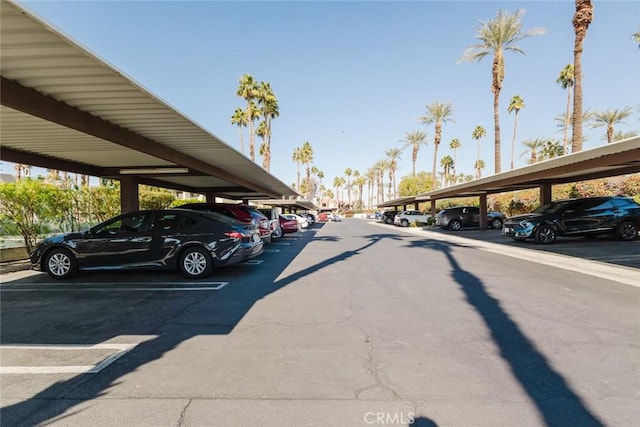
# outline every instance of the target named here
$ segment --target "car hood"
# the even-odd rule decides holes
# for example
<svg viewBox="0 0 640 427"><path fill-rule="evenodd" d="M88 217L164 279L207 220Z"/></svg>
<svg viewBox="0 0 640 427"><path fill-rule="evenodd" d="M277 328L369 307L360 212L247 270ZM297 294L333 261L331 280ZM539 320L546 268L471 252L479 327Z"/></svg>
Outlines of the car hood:
<svg viewBox="0 0 640 427"><path fill-rule="evenodd" d="M511 223L518 223L526 220L529 221L539 221L544 219L549 216L544 214L538 213L526 213L528 214L515 215L517 216L509 217L506 221L506 222Z"/></svg>

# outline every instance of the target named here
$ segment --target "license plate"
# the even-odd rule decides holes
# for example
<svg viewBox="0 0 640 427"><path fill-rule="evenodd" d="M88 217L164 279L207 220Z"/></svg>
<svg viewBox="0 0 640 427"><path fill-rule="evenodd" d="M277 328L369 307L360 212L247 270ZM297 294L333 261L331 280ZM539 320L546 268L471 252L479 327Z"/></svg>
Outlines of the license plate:
<svg viewBox="0 0 640 427"><path fill-rule="evenodd" d="M260 241L260 237L256 234L253 234L253 241L256 242Z"/></svg>
<svg viewBox="0 0 640 427"><path fill-rule="evenodd" d="M502 231L502 235L508 235L513 233L513 229L508 227L504 227Z"/></svg>

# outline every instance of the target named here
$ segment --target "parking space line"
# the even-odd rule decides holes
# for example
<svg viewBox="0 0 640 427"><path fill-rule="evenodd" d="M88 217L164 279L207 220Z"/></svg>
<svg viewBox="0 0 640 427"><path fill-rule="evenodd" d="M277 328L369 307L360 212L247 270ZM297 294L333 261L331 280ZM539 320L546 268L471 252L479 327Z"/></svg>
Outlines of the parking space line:
<svg viewBox="0 0 640 427"><path fill-rule="evenodd" d="M93 374L98 373L136 347L139 344L120 344L112 343L110 344L82 345L1 345L0 349L17 349L40 350L71 350L76 351L81 350L114 349L119 350L115 353L110 355L98 363L93 365L48 366L16 366L0 367L0 374L55 374L59 373L88 374Z"/></svg>
<svg viewBox="0 0 640 427"><path fill-rule="evenodd" d="M141 282L127 282L120 284L105 286L103 284L90 282L76 283L45 282L6 286L0 287L1 292L27 292L50 291L54 292L61 291L147 291L218 291L225 287L230 282L165 282L158 284L153 284Z"/></svg>
<svg viewBox="0 0 640 427"><path fill-rule="evenodd" d="M289 242L281 242L275 241L270 244L278 245L287 246L292 244Z"/></svg>
<svg viewBox="0 0 640 427"><path fill-rule="evenodd" d="M280 252L280 249L273 249L269 248L267 249L263 249L263 252L268 253L275 253Z"/></svg>
<svg viewBox="0 0 640 427"><path fill-rule="evenodd" d="M244 262L243 264L253 265L257 265L262 263L265 261L261 260L257 260L253 259L254 260L249 260Z"/></svg>

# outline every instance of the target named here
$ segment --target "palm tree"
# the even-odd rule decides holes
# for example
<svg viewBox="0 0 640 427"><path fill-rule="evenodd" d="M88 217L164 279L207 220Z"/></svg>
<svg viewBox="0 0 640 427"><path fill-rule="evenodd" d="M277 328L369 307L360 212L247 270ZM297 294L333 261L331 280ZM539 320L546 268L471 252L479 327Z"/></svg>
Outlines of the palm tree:
<svg viewBox="0 0 640 427"><path fill-rule="evenodd" d="M367 178L364 176L357 176L355 180L355 183L358 189L358 206L361 210L364 206L363 201L363 188L364 186L367 182Z"/></svg>
<svg viewBox="0 0 640 427"><path fill-rule="evenodd" d="M607 142L610 143L614 141L613 137L614 133L614 126L619 123L624 123L623 120L630 116L632 112L631 107L626 107L623 109L608 110L593 113L591 128L606 126L607 130L606 134Z"/></svg>
<svg viewBox="0 0 640 427"><path fill-rule="evenodd" d="M453 158L449 155L448 155L446 156L445 156L441 159L440 164L442 166L443 170L444 182L444 186L446 187L450 185L450 180L451 172L453 168L454 164L454 162Z"/></svg>
<svg viewBox="0 0 640 427"><path fill-rule="evenodd" d="M482 177L482 170L485 166L485 162L483 160L479 159L475 162L475 163L474 167L476 171L476 179L478 179Z"/></svg>
<svg viewBox="0 0 640 427"><path fill-rule="evenodd" d="M525 12L520 8L514 15L506 11L498 10L496 18L488 21L482 21L476 37L481 42L466 49L460 61L469 62L478 61L486 56L493 55L492 76L492 91L494 95L494 130L495 134L494 153L495 173L501 172L500 132L499 119L499 97L504 77L505 52L510 51L524 54L524 52L516 43L528 37L543 34L545 30L541 28L536 28L526 31L522 31L522 18Z"/></svg>
<svg viewBox="0 0 640 427"><path fill-rule="evenodd" d="M637 136L637 132L633 131L629 131L625 132L621 131L616 131L613 136L613 141L618 141L631 138Z"/></svg>
<svg viewBox="0 0 640 427"><path fill-rule="evenodd" d="M537 163L538 159L539 150L545 145L547 139L541 138L535 138L537 139L528 140L521 142L527 149L522 153L520 157L521 157L529 153L530 158L528 163L532 164Z"/></svg>
<svg viewBox="0 0 640 427"><path fill-rule="evenodd" d="M300 166L302 162L302 151L300 147L296 147L298 148L295 148L292 154L292 160L297 163L297 187L299 190L300 186Z"/></svg>
<svg viewBox="0 0 640 427"><path fill-rule="evenodd" d="M303 162L306 166L306 180L308 184L310 183L311 173L311 168L310 166L314 159L313 154L313 149L311 145L308 141L305 141L301 147L300 155L302 164ZM309 195L310 185L307 185L307 191L304 198L308 198Z"/></svg>
<svg viewBox="0 0 640 427"><path fill-rule="evenodd" d="M480 159L480 139L486 136L486 132L484 128L479 125L478 124L472 133L472 138L476 140L477 140L477 153L476 164ZM478 175L476 172L476 177L478 177ZM478 170L476 167L476 171Z"/></svg>
<svg viewBox="0 0 640 427"><path fill-rule="evenodd" d="M583 43L586 36L587 30L593 19L593 13L594 9L591 0L575 0L576 10L572 22L574 29L575 36L574 49L574 93L572 129L572 152L578 152L582 150L583 139L582 128L583 101L582 82L582 69L581 58L583 50Z"/></svg>
<svg viewBox="0 0 640 427"><path fill-rule="evenodd" d="M426 146L427 143L426 138L427 136L425 132L419 131L415 131L410 133L409 132L405 134L405 139L401 142L404 142L403 149L410 147L412 147L412 173L414 177L416 173L415 170L415 166L417 161L418 153L421 146Z"/></svg>
<svg viewBox="0 0 640 427"><path fill-rule="evenodd" d="M396 173L398 166L398 161L401 157L402 150L397 148L392 148L385 150L385 154L388 158L389 166L389 172L391 179L393 190L393 198L397 198Z"/></svg>
<svg viewBox="0 0 640 427"><path fill-rule="evenodd" d="M427 114L419 118L421 122L427 125L435 123L434 154L432 170L433 188L436 189L436 164L438 147L441 140L442 124L453 120L451 117L453 113L452 102L444 103L436 101L427 106Z"/></svg>
<svg viewBox="0 0 640 427"><path fill-rule="evenodd" d="M344 173L346 177L346 181L348 198L348 202L350 205L351 201L351 193L350 195L351 190L351 186L350 177L352 176L353 172L351 168L347 168Z"/></svg>
<svg viewBox="0 0 640 427"><path fill-rule="evenodd" d="M518 116L519 110L525 107L524 101L519 94L515 94L511 99L509 105L507 109L508 113L515 111L514 132L512 142L511 153L511 157L510 170L514 169L514 159L515 145L517 133Z"/></svg>
<svg viewBox="0 0 640 427"><path fill-rule="evenodd" d="M568 64L561 72L556 82L560 84L563 89L567 89L567 98L566 113L564 123L563 152L566 153L567 151L568 137L568 132L569 126L571 122L570 118L571 108L572 89L574 85L574 68L572 64Z"/></svg>
<svg viewBox="0 0 640 427"><path fill-rule="evenodd" d="M262 120L258 125L255 132L256 136L260 137L263 141L259 149L259 153L263 160L263 167L266 171L268 157L267 136L268 131L267 128L266 121Z"/></svg>
<svg viewBox="0 0 640 427"><path fill-rule="evenodd" d="M259 87L257 96L258 104L261 108L261 114L264 119L265 126L264 133L264 141L265 147L263 157L263 165L266 171L270 171L271 149L271 129L272 119L279 117L279 108L277 99L271 88L270 83L266 82L261 82Z"/></svg>
<svg viewBox="0 0 640 427"><path fill-rule="evenodd" d="M452 139L449 145L449 149L453 150L453 170L452 172L455 177L456 169L456 164L457 150L461 147L461 143L458 138L453 138L455 139Z"/></svg>
<svg viewBox="0 0 640 427"><path fill-rule="evenodd" d="M255 162L254 121L261 116L255 101L257 99L259 91L258 86L253 77L248 74L244 74L239 80L239 86L237 90L236 95L243 98L247 102L247 106L245 110L246 116L246 122L249 127L249 134L250 156L251 160Z"/></svg>
<svg viewBox="0 0 640 427"><path fill-rule="evenodd" d="M374 167L370 167L366 173L367 182L368 196L368 206L370 209L373 205L374 192L377 174Z"/></svg>
<svg viewBox="0 0 640 427"><path fill-rule="evenodd" d="M243 127L247 126L247 117L246 113L241 108L237 108L231 118L231 125L237 125L239 129L240 141L240 145L242 154L244 154L243 129L242 131Z"/></svg>

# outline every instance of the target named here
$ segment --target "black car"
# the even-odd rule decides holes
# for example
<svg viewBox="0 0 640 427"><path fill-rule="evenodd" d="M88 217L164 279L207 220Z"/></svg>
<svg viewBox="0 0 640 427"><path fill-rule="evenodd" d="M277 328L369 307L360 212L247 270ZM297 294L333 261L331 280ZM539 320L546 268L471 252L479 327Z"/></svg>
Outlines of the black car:
<svg viewBox="0 0 640 427"><path fill-rule="evenodd" d="M593 197L589 198L558 200L542 206L528 214L518 215L507 219L504 224L502 234L517 240L532 238L538 243L547 244L554 242L558 236L585 236L590 237L602 234L613 234L621 240L633 240L637 238L640 227L640 206L629 197Z"/></svg>
<svg viewBox="0 0 640 427"><path fill-rule="evenodd" d="M240 263L263 253L263 245L256 224L246 224L217 213L171 209L162 210L137 211L117 216L86 231L50 237L39 243L30 255L33 270L45 271L56 280L70 278L79 271L134 269L157 269L180 270L185 277L195 279L208 276L214 268Z"/></svg>
<svg viewBox="0 0 640 427"><path fill-rule="evenodd" d="M436 225L438 225L444 229L449 229L455 231L459 230L463 227L476 226L480 226L480 211L479 207L469 206L462 206L444 209L437 213L436 218ZM505 215L500 212L487 212L487 226L496 229L502 228Z"/></svg>
<svg viewBox="0 0 640 427"><path fill-rule="evenodd" d="M387 211L382 212L381 217L381 221L385 223L386 224L394 224L394 220L395 216L401 211L395 210L389 210Z"/></svg>

